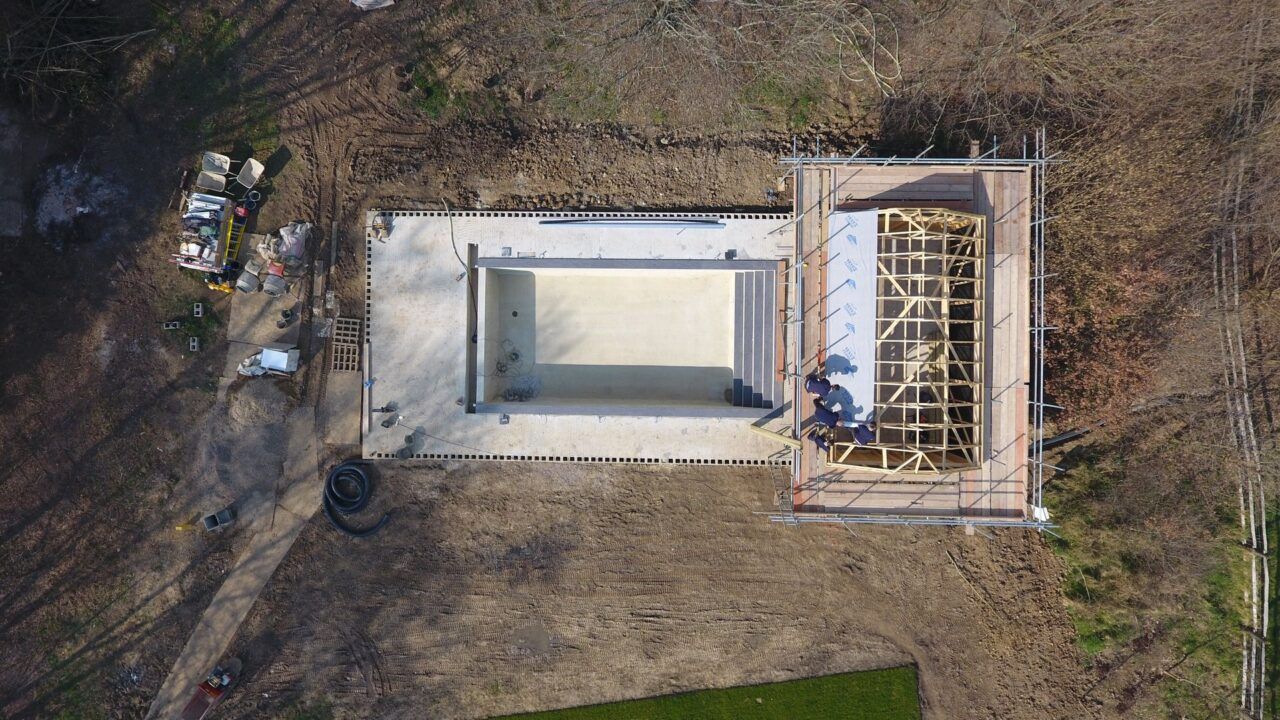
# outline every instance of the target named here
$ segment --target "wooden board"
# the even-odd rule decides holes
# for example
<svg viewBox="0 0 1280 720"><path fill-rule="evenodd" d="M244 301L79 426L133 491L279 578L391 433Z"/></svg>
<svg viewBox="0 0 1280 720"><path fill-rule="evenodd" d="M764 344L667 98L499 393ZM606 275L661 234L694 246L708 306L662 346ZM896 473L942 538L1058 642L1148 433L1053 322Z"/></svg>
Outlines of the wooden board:
<svg viewBox="0 0 1280 720"><path fill-rule="evenodd" d="M954 484L928 484L880 482L833 482L825 484L818 493L819 503L825 512L847 512L873 514L931 515L954 516L958 514L959 487Z"/></svg>
<svg viewBox="0 0 1280 720"><path fill-rule="evenodd" d="M826 187L830 172L819 168L803 168L797 182L798 245L802 262L803 290L797 301L803 321L797 326L799 337L797 369L799 375L793 379L793 401L799 405L802 421L798 435L802 440L813 424L812 413L803 384L803 377L817 369L820 358L821 343L823 334L820 309L821 287L822 244L825 239ZM793 506L797 511L820 510L816 495L816 478L822 462L815 444L805 441L799 453L800 463L793 481Z"/></svg>
<svg viewBox="0 0 1280 720"><path fill-rule="evenodd" d="M835 171L835 203L840 204L865 200L888 201L972 201L974 193L973 171L968 169L959 170L926 166L909 166L905 167L850 167L840 168Z"/></svg>
<svg viewBox="0 0 1280 720"><path fill-rule="evenodd" d="M963 514L984 517L1025 518L1028 442L1028 384L1030 380L1030 178L1028 170L984 170L975 175L975 211L988 217L986 371L987 414L984 429L984 461L980 472L965 473L961 484L960 505Z"/></svg>

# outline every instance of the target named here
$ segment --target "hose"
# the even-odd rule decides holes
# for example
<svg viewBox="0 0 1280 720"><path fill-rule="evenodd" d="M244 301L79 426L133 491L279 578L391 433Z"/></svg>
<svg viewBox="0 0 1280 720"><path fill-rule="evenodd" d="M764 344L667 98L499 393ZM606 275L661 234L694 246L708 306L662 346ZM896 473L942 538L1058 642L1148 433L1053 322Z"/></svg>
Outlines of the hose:
<svg viewBox="0 0 1280 720"><path fill-rule="evenodd" d="M331 469L326 479L323 504L325 513L331 524L340 531L352 537L360 538L370 536L382 528L390 520L390 513L385 513L381 519L371 527L364 529L353 528L339 517L356 513L365 508L372 496L372 483L363 465L349 460Z"/></svg>

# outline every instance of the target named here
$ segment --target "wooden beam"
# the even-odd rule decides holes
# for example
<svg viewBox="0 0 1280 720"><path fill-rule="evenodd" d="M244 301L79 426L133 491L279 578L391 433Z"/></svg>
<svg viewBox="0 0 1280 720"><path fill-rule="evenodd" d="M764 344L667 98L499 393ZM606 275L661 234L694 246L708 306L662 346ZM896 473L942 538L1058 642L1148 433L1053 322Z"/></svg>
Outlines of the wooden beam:
<svg viewBox="0 0 1280 720"><path fill-rule="evenodd" d="M749 424L748 429L755 433L777 441L791 448L799 449L803 447L802 441L798 439L782 433L772 431L753 424Z"/></svg>

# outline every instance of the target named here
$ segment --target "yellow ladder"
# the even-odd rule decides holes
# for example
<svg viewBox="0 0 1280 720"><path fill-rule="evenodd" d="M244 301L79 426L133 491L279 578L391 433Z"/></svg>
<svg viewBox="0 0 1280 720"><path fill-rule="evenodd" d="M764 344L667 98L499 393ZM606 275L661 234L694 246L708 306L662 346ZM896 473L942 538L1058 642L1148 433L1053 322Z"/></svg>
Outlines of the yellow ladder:
<svg viewBox="0 0 1280 720"><path fill-rule="evenodd" d="M247 226L248 217L242 218L235 215L233 210L231 220L228 224L224 245L226 249L222 265L224 266L237 259L245 230Z"/></svg>

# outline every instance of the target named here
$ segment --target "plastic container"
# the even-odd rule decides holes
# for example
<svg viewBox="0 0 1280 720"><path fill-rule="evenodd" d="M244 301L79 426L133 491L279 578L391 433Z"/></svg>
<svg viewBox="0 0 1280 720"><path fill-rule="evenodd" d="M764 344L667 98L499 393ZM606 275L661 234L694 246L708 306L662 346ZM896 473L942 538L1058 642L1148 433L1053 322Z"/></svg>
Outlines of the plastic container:
<svg viewBox="0 0 1280 720"><path fill-rule="evenodd" d="M262 281L262 286L263 292L269 296L274 298L283 296L287 290L287 283L282 276L271 274L267 274Z"/></svg>
<svg viewBox="0 0 1280 720"><path fill-rule="evenodd" d="M238 291L251 294L258 291L260 284L258 277L254 274L250 273L246 271L241 273L237 281L235 286Z"/></svg>

